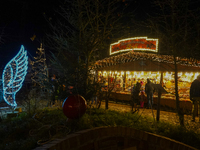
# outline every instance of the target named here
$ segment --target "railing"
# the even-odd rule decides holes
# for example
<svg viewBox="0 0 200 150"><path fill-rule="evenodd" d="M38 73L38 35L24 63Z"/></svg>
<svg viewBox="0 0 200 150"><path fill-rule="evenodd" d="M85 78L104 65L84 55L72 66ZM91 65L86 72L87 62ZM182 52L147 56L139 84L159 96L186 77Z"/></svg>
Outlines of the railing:
<svg viewBox="0 0 200 150"><path fill-rule="evenodd" d="M170 150L197 150L196 148L192 147L180 142L161 136L143 131L132 128L124 127L99 127L95 128L81 131L71 134L67 135L67 137L62 139L57 139L49 143L39 147L38 147L33 150L106 150L112 150L116 149L121 150L146 150L150 149L155 150L155 149Z"/></svg>

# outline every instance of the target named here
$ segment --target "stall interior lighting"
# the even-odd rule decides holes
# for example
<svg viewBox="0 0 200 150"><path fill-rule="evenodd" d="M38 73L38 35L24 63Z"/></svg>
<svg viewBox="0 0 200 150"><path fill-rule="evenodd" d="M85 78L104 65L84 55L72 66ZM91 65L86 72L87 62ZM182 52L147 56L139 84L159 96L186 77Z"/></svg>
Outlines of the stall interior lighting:
<svg viewBox="0 0 200 150"><path fill-rule="evenodd" d="M195 73L194 78L196 79L199 74L200 73Z"/></svg>
<svg viewBox="0 0 200 150"><path fill-rule="evenodd" d="M155 81L159 81L161 77L161 72L157 71L158 72L144 71L99 71L97 72L99 76L103 76L102 75L106 78L108 76L112 77L116 76L119 77L123 77L125 76L130 79L131 78L143 80L145 80L145 78L149 78ZM178 76L182 78L183 81L187 81L190 82L195 79L196 79L200 72L178 72ZM174 78L174 72L163 72L163 78L166 80L173 80ZM95 74L95 71L94 72Z"/></svg>
<svg viewBox="0 0 200 150"><path fill-rule="evenodd" d="M179 71L178 76L182 76L182 72L180 72Z"/></svg>

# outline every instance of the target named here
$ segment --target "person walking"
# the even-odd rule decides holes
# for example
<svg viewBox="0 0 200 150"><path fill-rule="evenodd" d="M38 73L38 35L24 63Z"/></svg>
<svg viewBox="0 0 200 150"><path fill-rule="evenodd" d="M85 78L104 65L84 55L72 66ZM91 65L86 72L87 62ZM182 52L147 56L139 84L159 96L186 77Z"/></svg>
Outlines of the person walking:
<svg viewBox="0 0 200 150"><path fill-rule="evenodd" d="M147 82L145 86L145 92L147 96L147 101L148 105L147 103L147 108L152 108L153 104L153 93L154 89L152 85L154 84L149 80L151 79L147 79Z"/></svg>
<svg viewBox="0 0 200 150"><path fill-rule="evenodd" d="M192 113L192 121L195 122L195 117L197 114L198 112L199 120L200 122L200 106L199 108L200 104L199 106L200 102L200 74L199 76L198 74L197 79L194 80L191 85L190 90L190 100L191 100L193 104ZM198 107L198 111L197 109Z"/></svg>

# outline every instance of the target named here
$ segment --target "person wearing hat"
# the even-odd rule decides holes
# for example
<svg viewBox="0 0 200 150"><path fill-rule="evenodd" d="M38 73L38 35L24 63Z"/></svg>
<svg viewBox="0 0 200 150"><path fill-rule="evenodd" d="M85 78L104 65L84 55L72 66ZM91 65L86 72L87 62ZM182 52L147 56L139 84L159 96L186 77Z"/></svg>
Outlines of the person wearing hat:
<svg viewBox="0 0 200 150"><path fill-rule="evenodd" d="M190 99L193 103L192 114L192 121L195 122L195 117L197 113L197 107L199 110L198 109L199 122L200 120L200 106L199 108L200 100L200 74L199 76L198 74L197 79L194 80L191 85L190 90Z"/></svg>

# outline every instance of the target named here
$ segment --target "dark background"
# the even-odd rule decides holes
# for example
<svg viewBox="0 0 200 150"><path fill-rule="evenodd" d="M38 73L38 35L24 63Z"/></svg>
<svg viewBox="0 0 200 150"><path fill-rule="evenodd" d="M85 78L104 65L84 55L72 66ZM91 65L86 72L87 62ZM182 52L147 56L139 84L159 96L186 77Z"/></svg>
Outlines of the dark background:
<svg viewBox="0 0 200 150"><path fill-rule="evenodd" d="M55 10L59 9L59 4L60 6L64 0L0 0L0 34L3 34L0 45L0 67L5 66L7 62L15 56L19 50L22 44L28 50L28 54L30 58L35 55L36 50L40 46L40 42L42 42L46 33L50 31L49 26L46 19L52 19L56 17ZM130 11L134 14L137 19L140 20L146 19L147 13L151 12L153 8L150 2L145 0L122 0L123 4L127 3L128 7L127 12ZM32 41L30 38L34 36L35 34L36 38ZM45 19L44 15L49 16ZM48 48L44 50L48 51ZM131 20L126 20L129 21Z"/></svg>
<svg viewBox="0 0 200 150"><path fill-rule="evenodd" d="M45 32L48 32L49 28L48 24L44 16L45 14L49 16L53 16L54 14L54 10L58 8L59 4L59 0L52 1L44 0L1 0L0 3L0 34L2 33L3 34L2 39L2 43L0 43L0 66L5 66L6 63L16 55L22 45L25 45L24 46L26 50L27 48L29 57L30 57L34 56L36 51L43 39L45 35ZM36 35L36 37L32 42L31 38L35 35Z"/></svg>

